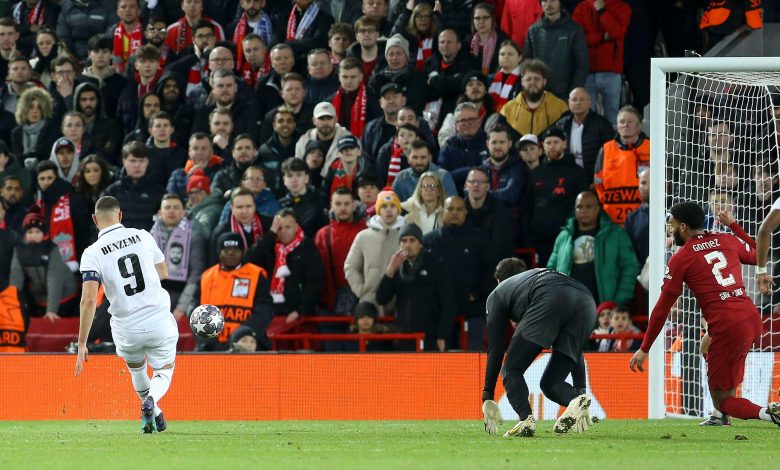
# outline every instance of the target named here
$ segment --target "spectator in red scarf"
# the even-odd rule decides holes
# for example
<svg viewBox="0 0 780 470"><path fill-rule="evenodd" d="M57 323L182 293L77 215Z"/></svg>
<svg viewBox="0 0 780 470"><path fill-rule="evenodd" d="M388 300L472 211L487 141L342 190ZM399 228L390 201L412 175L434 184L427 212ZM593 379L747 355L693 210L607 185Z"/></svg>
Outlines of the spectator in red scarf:
<svg viewBox="0 0 780 470"><path fill-rule="evenodd" d="M492 99L495 105L495 111L499 113L505 104L515 98L522 89L521 84L521 80L522 72L520 66L522 59L522 49L513 41L507 40L501 43L498 54L498 70L489 78L490 82L488 92Z"/></svg>
<svg viewBox="0 0 780 470"><path fill-rule="evenodd" d="M483 74L487 75L498 67L499 51L499 46L509 39L507 35L499 29L495 18L493 6L483 2L478 4L474 7L472 15L471 28L472 33L464 42L469 48L470 54L476 58L481 65L481 70Z"/></svg>
<svg viewBox="0 0 780 470"><path fill-rule="evenodd" d="M136 121L138 108L139 99L148 93L154 91L161 72L159 61L160 57L160 51L154 47L149 45L144 45L137 50L135 55L136 59L136 70L133 77L126 86L119 98L117 109L117 117L121 122L125 129L132 129Z"/></svg>
<svg viewBox="0 0 780 470"><path fill-rule="evenodd" d="M200 21L204 20L212 24L215 36L217 41L223 41L225 36L221 25L207 16L203 15L203 0L182 0L181 6L185 16L180 19L167 28L166 46L175 53L179 53L184 49L193 44L194 28Z"/></svg>
<svg viewBox="0 0 780 470"><path fill-rule="evenodd" d="M271 217L258 214L256 210L255 198L251 191L245 188L240 188L231 192L231 214L227 221L218 225L211 235L210 246L208 256L211 264L215 264L218 258L217 240L224 233L231 232L238 233L242 241L241 249L246 250L258 241L270 229L272 222Z"/></svg>
<svg viewBox="0 0 780 470"><path fill-rule="evenodd" d="M87 207L83 198L76 192L72 186L57 176L57 165L49 160L38 163L36 181L39 189L35 206L39 207L49 231L49 235L58 247L64 261L73 272L78 271L78 261L89 242L91 221L89 215L91 211Z"/></svg>
<svg viewBox="0 0 780 470"><path fill-rule="evenodd" d="M279 41L275 36L270 17L267 13L263 11L266 5L266 0L241 0L240 5L242 12L241 16L226 27L225 31L227 37L232 39L231 43L236 44L237 70L241 70L244 64L243 49L243 40L250 34L256 35L263 41L264 45L274 45Z"/></svg>
<svg viewBox="0 0 780 470"><path fill-rule="evenodd" d="M271 281L270 293L273 299L274 316L284 316L287 322L292 322L304 315L312 315L316 313L323 282L323 266L320 256L312 239L305 237L302 229L297 223L295 214L291 208L281 210L275 217L270 230L245 254L245 260L263 267L269 274Z"/></svg>
<svg viewBox="0 0 780 470"><path fill-rule="evenodd" d="M120 0L117 2L116 13L120 20L108 30L112 34L113 40L112 63L117 72L121 74L125 72L128 60L142 44L143 38L143 26L140 17L140 9L139 0Z"/></svg>
<svg viewBox="0 0 780 470"><path fill-rule="evenodd" d="M249 89L256 90L260 80L269 74L271 69L271 64L270 55L268 51L267 45L259 35L251 33L243 37L241 50L244 56L238 56L238 61L237 70L239 75L244 81Z"/></svg>
<svg viewBox="0 0 780 470"><path fill-rule="evenodd" d="M410 58L414 60L416 70L423 72L425 68L425 61L431 57L434 52L438 50L437 39L439 28L438 23L434 17L432 4L426 3L420 3L415 6L415 0L407 0L405 8L398 17L390 35L401 34L409 43Z"/></svg>
<svg viewBox="0 0 780 470"><path fill-rule="evenodd" d="M337 147L337 157L329 167L323 181L322 188L323 195L330 199L336 190L343 187L357 194L357 180L361 175L374 173L374 168L361 153L360 145L358 139L354 136L350 135L346 135L338 140Z"/></svg>
<svg viewBox="0 0 780 470"><path fill-rule="evenodd" d="M340 125L348 130L357 138L361 138L365 128L366 122L378 116L378 107L369 105L364 84L361 63L357 58L349 57L340 62L338 76L340 85L337 91L328 101L332 101L337 113L337 120Z"/></svg>
<svg viewBox="0 0 780 470"><path fill-rule="evenodd" d="M313 49L327 47L327 34L330 27L334 22L333 17L321 9L319 3L312 0L295 0L288 21L284 41L292 47L297 59L301 61L305 60L307 53Z"/></svg>

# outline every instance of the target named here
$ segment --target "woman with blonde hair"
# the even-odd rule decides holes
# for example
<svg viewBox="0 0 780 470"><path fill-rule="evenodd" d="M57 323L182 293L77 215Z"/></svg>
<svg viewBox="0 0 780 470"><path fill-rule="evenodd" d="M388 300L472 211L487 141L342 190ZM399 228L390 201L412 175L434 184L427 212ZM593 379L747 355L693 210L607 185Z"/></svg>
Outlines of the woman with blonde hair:
<svg viewBox="0 0 780 470"><path fill-rule="evenodd" d="M406 6L398 17L390 35L402 34L409 43L409 61L415 61L415 68L420 71L425 71L424 62L438 49L437 44L438 25L434 14L432 5L428 3L421 3L415 6L415 0L407 0Z"/></svg>
<svg viewBox="0 0 780 470"><path fill-rule="evenodd" d="M402 203L401 206L407 213L404 217L404 221L414 223L422 229L423 234L433 231L442 225L445 195L442 182L440 178L436 172L429 171L422 174L419 179L418 183L411 197Z"/></svg>
<svg viewBox="0 0 780 470"><path fill-rule="evenodd" d="M35 167L39 161L48 160L52 146L59 136L59 129L57 123L52 120L53 108L53 102L51 96L44 90L36 87L25 90L20 97L16 107L15 118L18 125L12 130L10 142L12 152L23 161L26 168Z"/></svg>

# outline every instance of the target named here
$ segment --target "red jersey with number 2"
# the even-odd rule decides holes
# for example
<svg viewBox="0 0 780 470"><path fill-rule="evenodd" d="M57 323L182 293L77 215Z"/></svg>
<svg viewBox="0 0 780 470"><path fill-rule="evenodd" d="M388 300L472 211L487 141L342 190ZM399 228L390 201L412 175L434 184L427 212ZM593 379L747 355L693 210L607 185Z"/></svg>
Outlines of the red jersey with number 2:
<svg viewBox="0 0 780 470"><path fill-rule="evenodd" d="M728 328L728 324L757 314L757 308L746 293L741 273L741 264L756 264L756 255L754 241L736 224L731 224L737 235L744 235L744 240L737 236L725 233L706 233L692 237L671 257L665 272L662 288L663 292L676 296L681 295L683 282L687 285L699 302L704 319L708 322L708 328L714 333L724 328Z"/></svg>

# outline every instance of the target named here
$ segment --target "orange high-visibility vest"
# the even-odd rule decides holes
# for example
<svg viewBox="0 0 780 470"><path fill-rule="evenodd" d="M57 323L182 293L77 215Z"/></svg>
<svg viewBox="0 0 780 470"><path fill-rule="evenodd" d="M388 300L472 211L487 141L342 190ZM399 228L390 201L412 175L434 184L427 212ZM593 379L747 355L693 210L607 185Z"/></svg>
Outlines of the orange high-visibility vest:
<svg viewBox="0 0 780 470"><path fill-rule="evenodd" d="M266 270L250 262L233 271L226 271L221 269L219 264L207 269L203 274L201 280L201 295L200 300L201 304L209 304L219 307L225 319L225 324L223 330L217 338L219 342L227 342L232 332L252 315L256 289L259 283L260 277L267 278Z"/></svg>
<svg viewBox="0 0 780 470"><path fill-rule="evenodd" d="M13 286L9 286L0 293L0 352L25 352L26 342L26 330L24 318L19 300L17 288Z"/></svg>
<svg viewBox="0 0 780 470"><path fill-rule="evenodd" d="M639 179L639 173L650 165L650 140L640 135L640 139L635 146L628 147L614 139L605 143L597 160L594 177L594 186L605 213L610 216L613 222L622 226L625 222L627 215L641 205L641 197L638 189Z"/></svg>

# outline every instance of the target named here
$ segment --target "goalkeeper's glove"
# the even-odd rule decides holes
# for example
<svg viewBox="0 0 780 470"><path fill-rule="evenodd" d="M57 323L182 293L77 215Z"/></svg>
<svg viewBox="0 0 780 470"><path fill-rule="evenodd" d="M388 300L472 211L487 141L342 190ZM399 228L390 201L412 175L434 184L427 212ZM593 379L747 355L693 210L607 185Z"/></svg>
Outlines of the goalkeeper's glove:
<svg viewBox="0 0 780 470"><path fill-rule="evenodd" d="M487 400L483 402L482 407L484 426L486 432L492 435L497 434L498 426L504 423L503 422L498 405L494 400Z"/></svg>

